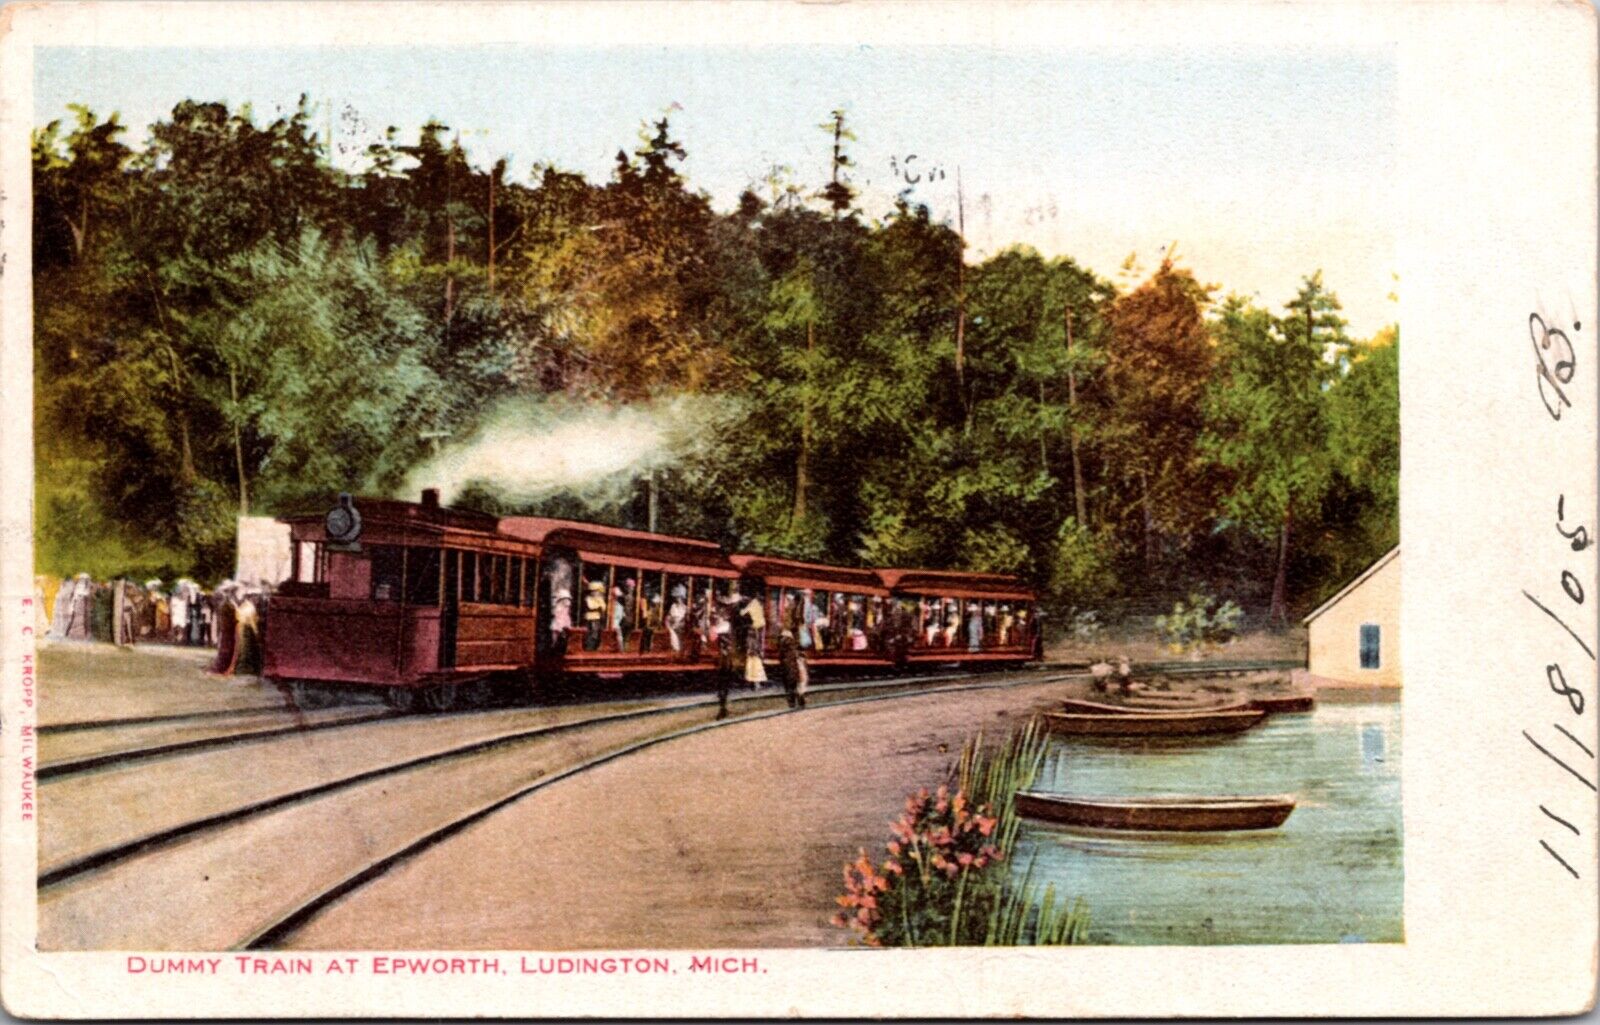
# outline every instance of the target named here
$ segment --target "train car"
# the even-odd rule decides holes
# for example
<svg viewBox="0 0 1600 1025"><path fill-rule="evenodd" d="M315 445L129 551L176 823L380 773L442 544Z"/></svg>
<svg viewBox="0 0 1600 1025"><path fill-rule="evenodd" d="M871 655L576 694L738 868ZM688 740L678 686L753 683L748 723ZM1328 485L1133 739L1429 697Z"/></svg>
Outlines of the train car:
<svg viewBox="0 0 1600 1025"><path fill-rule="evenodd" d="M610 679L633 673L703 673L716 669L715 632L725 626L737 589L739 573L716 543L568 520L531 517L503 517L498 530L506 537L538 546L544 554L537 597L539 672Z"/></svg>
<svg viewBox="0 0 1600 1025"><path fill-rule="evenodd" d="M914 628L903 657L907 664L948 663L1022 663L1040 657L1036 593L1016 577L1010 575L948 571L888 569L874 571Z"/></svg>
<svg viewBox="0 0 1600 1025"><path fill-rule="evenodd" d="M729 558L745 580L745 591L763 596L765 621L763 656L768 661L777 661L779 632L787 625L797 626L797 639L809 666L851 669L888 668L897 665L897 645L889 590L872 570L830 566L744 553Z"/></svg>
<svg viewBox="0 0 1600 1025"><path fill-rule="evenodd" d="M379 690L398 710L440 710L485 698L489 681L507 674L525 674L535 664L535 591L541 547L537 542L502 533L494 516L441 507L437 491L427 490L419 503L342 497L330 513L283 517L292 539L290 574L271 597L265 635L263 676L292 686L308 704L328 685Z"/></svg>
<svg viewBox="0 0 1600 1025"><path fill-rule="evenodd" d="M754 599L764 604L764 657L776 660L779 632L787 622L796 625L808 664L819 668L870 669L945 662L1022 662L1038 656L1034 593L1013 576L956 572L852 569L749 554L729 556L713 542L552 518L494 516L442 507L430 488L419 503L342 496L331 512L283 517L291 536L290 576L270 599L264 634L264 677L292 686L303 705L320 704L330 688L376 689L398 710L441 710L483 702L492 684L510 681L527 698L546 680L614 679L629 674L709 675L717 669L718 639Z"/></svg>

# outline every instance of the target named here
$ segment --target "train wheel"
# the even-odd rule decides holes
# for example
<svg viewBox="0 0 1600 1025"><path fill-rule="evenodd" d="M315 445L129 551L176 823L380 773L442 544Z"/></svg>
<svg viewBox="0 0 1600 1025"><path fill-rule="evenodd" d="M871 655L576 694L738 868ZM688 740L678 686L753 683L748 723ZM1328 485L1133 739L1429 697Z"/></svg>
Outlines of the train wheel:
<svg viewBox="0 0 1600 1025"><path fill-rule="evenodd" d="M334 703L334 697L327 689L307 681L294 681L289 686L289 697L296 707L302 710L311 710L327 707Z"/></svg>
<svg viewBox="0 0 1600 1025"><path fill-rule="evenodd" d="M385 701L392 709L401 714L409 714L415 711L418 703L417 692L416 688L400 687L391 687L385 691L384 696Z"/></svg>
<svg viewBox="0 0 1600 1025"><path fill-rule="evenodd" d="M494 686L486 679L480 679L468 683L461 687L459 694L459 703L461 707L477 709L487 706L494 697Z"/></svg>
<svg viewBox="0 0 1600 1025"><path fill-rule="evenodd" d="M457 695L457 688L455 684L447 683L442 683L425 688L421 694L421 699L424 709L435 713L448 711L456 705Z"/></svg>

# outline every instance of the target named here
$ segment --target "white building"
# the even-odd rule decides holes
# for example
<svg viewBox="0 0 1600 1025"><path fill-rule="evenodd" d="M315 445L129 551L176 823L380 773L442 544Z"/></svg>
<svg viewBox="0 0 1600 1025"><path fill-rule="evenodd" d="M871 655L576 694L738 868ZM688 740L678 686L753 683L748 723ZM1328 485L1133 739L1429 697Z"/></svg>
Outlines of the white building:
<svg viewBox="0 0 1600 1025"><path fill-rule="evenodd" d="M1398 627L1401 597L1401 564L1397 545L1302 620L1308 628L1308 672L1321 682L1348 685L1401 686Z"/></svg>

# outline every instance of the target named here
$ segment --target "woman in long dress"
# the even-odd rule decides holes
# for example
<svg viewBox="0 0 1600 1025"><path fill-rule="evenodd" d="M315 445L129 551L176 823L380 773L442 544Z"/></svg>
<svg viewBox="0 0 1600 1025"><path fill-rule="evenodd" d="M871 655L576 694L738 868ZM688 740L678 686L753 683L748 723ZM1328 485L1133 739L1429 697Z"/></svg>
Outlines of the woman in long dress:
<svg viewBox="0 0 1600 1025"><path fill-rule="evenodd" d="M214 633L218 652L211 666L212 673L227 674L232 672L236 656L237 640L236 632L238 607L234 597L234 587L230 581L218 586L212 597Z"/></svg>
<svg viewBox="0 0 1600 1025"><path fill-rule="evenodd" d="M672 650L677 652L682 650L682 634L688 616L687 595L687 586L680 583L672 585L671 600L666 613L666 626Z"/></svg>

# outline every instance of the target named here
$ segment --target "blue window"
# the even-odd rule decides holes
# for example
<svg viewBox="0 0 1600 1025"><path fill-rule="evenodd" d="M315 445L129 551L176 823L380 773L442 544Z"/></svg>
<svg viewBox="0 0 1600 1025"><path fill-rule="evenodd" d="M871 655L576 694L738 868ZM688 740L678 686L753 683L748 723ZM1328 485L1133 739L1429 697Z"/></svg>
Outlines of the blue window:
<svg viewBox="0 0 1600 1025"><path fill-rule="evenodd" d="M1380 669L1380 626L1373 624L1363 624L1360 628L1360 668L1365 669Z"/></svg>

